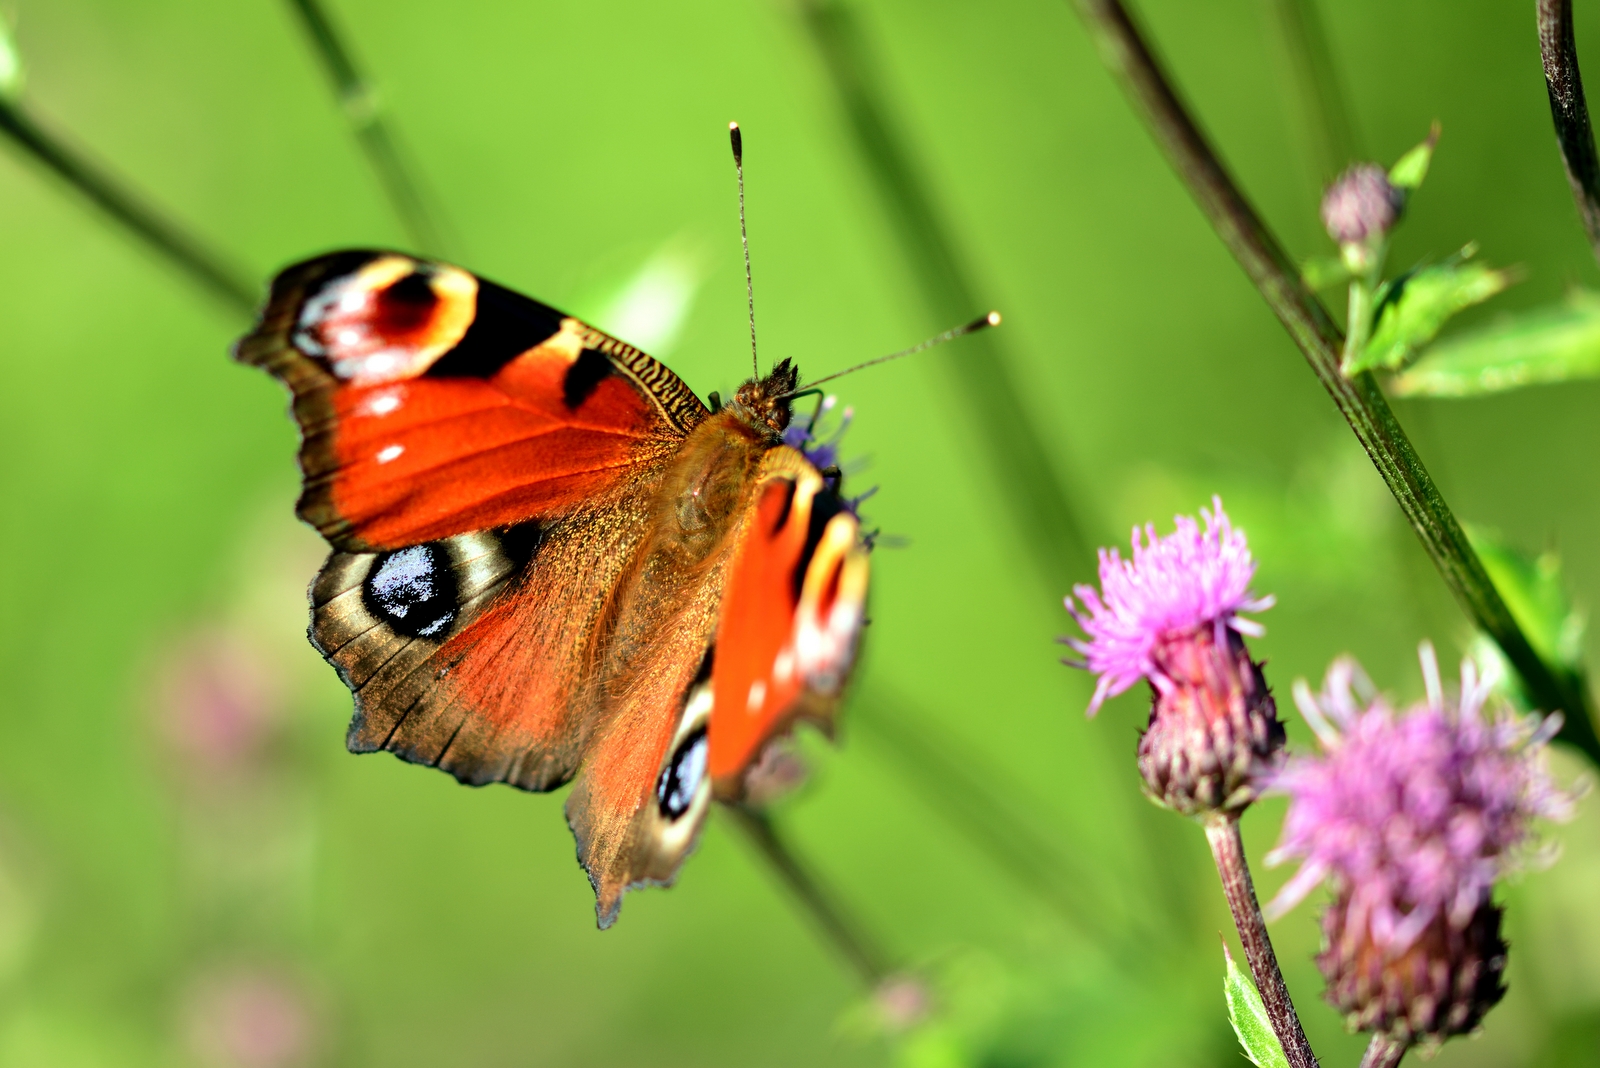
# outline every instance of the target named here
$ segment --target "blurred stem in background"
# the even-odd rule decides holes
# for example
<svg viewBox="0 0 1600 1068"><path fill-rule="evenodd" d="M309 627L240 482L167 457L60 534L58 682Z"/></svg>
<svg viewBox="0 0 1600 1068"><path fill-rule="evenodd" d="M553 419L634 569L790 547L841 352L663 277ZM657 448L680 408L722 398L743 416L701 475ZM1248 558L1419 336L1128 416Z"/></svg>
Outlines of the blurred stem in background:
<svg viewBox="0 0 1600 1068"><path fill-rule="evenodd" d="M1290 83L1309 142L1319 183L1318 192L1358 155L1358 139L1316 0L1263 0L1279 42L1285 76Z"/></svg>
<svg viewBox="0 0 1600 1068"><path fill-rule="evenodd" d="M747 803L718 806L750 841L758 853L782 882L794 900L813 920L817 929L855 970L868 988L876 987L891 974L888 955L862 925L797 857L766 812Z"/></svg>
<svg viewBox="0 0 1600 1068"><path fill-rule="evenodd" d="M1290 334L1372 460L1452 593L1472 620L1496 641L1542 708L1569 712L1559 737L1600 765L1600 739L1596 736L1590 695L1547 664L1536 652L1510 611L1390 408L1375 377L1369 371L1347 376L1339 369L1343 335L1226 170L1182 103L1120 0L1073 0L1110 70L1122 81L1151 133L1221 238Z"/></svg>
<svg viewBox="0 0 1600 1068"><path fill-rule="evenodd" d="M20 56L4 23L0 21L0 130L17 148L78 191L104 213L233 310L248 315L254 310L260 292L245 272L156 209L106 169L93 163L43 126L27 109L21 100L22 68Z"/></svg>
<svg viewBox="0 0 1600 1068"><path fill-rule="evenodd" d="M1600 167L1578 63L1570 0L1537 0L1537 23L1546 82L1556 137L1580 219L1596 258L1600 260Z"/></svg>
<svg viewBox="0 0 1600 1068"><path fill-rule="evenodd" d="M854 145L873 184L931 321L940 323L971 316L991 305L978 296L955 242L888 109L876 75L878 66L849 7L831 0L801 0L800 11L847 120ZM1032 553L1034 563L1051 590L1066 589L1094 559L1080 515L1025 402L1003 340L993 332L985 332L938 356L957 387L962 409L974 422L1002 493Z"/></svg>
<svg viewBox="0 0 1600 1068"><path fill-rule="evenodd" d="M837 0L800 0L799 11L835 94L855 150L903 255L905 264L932 322L943 322L987 305L979 299L949 228L891 110L878 71L882 68L850 6ZM961 398L959 408L974 424L999 490L1025 540L1038 573L1051 590L1066 590L1094 566L1094 556L1070 487L1054 464L1015 379L1011 358L998 332L986 331L968 340L965 350L940 354ZM1008 807L994 790L975 786L965 799L955 800L947 792L941 809L979 842L986 853L1026 887L1038 891L1043 874L1036 859L1018 854L1017 826L1003 816ZM1132 854L1144 858L1162 856L1171 831L1146 805L1136 803L1128 813L1128 826L1143 842ZM1166 907L1128 909L1161 925L1164 937L1177 929L1184 911L1175 879L1158 878L1146 883L1169 895ZM902 745L898 754L907 767L918 764L917 778L938 781L955 758L939 759L924 733L920 745ZM1106 931L1108 913L1097 909L1070 920L1075 929L1093 931L1110 945L1128 933ZM1078 908L1079 901L1050 890L1047 903L1056 911ZM1115 872L1094 873L1108 887Z"/></svg>
<svg viewBox="0 0 1600 1068"><path fill-rule="evenodd" d="M393 211L419 252L430 255L443 255L446 245L440 224L441 213L430 207L422 185L406 162L397 138L384 119L379 92L356 65L354 54L336 28L321 0L286 0L299 17L316 54L333 86L340 108L385 193Z"/></svg>

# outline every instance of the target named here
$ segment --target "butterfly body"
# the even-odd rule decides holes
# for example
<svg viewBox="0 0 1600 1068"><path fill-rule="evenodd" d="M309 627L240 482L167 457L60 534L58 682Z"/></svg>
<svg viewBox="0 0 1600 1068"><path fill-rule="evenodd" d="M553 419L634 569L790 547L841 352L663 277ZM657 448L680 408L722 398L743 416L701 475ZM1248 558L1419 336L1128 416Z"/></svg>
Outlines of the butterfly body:
<svg viewBox="0 0 1600 1068"><path fill-rule="evenodd" d="M565 807L604 927L629 886L669 882L693 844L712 796L735 801L763 747L801 718L829 726L863 625L868 556L833 473L826 475L783 439L799 374L787 361L741 386L729 404L712 412L666 368L624 342L464 271L392 253L356 252L320 257L280 274L257 329L238 345L237 358L263 367L289 385L302 435L300 516L323 532L334 550L312 587L312 640L356 695L348 745L438 767L475 786L498 781L541 792L577 779Z"/></svg>

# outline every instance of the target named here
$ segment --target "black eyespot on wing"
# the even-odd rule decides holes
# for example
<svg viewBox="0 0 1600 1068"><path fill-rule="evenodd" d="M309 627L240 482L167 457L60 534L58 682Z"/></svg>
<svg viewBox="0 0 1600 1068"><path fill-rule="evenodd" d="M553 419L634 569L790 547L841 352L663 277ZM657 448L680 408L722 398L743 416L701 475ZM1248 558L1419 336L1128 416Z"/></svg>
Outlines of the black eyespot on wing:
<svg viewBox="0 0 1600 1068"><path fill-rule="evenodd" d="M496 284L479 279L474 319L460 342L431 366L425 374L436 377L468 377L489 378L518 356L558 333L564 316L557 311Z"/></svg>
<svg viewBox="0 0 1600 1068"><path fill-rule="evenodd" d="M563 382L563 400L568 410L577 410L599 385L613 370L610 359L597 349L584 349L568 369Z"/></svg>
<svg viewBox="0 0 1600 1068"><path fill-rule="evenodd" d="M656 792L660 814L669 821L679 819L689 810L706 773L708 758L708 740L705 726L700 726L690 733L680 742L658 780Z"/></svg>
<svg viewBox="0 0 1600 1068"><path fill-rule="evenodd" d="M432 543L384 553L375 560L362 586L363 601L368 611L399 634L414 638L441 638L454 620L459 609L458 581L442 548Z"/></svg>

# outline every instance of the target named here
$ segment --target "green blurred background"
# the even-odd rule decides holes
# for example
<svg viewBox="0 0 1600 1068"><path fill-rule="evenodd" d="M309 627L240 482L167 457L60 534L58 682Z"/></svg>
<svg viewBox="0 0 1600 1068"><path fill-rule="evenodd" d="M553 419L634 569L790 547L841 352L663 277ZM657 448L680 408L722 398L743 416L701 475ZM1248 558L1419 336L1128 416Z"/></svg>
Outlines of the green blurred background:
<svg viewBox="0 0 1600 1068"><path fill-rule="evenodd" d="M806 743L813 779L776 814L797 848L901 964L928 978L935 1015L899 1035L733 827L715 818L675 889L632 893L616 929L599 933L557 798L464 788L438 773L342 749L350 698L303 639L303 592L322 548L292 517L294 436L278 386L225 355L244 325L14 152L0 152L0 717L0 1065L1097 1065L1238 1065L1223 1008L1217 932L1231 929L1200 833L1139 798L1132 752L1145 697L1132 692L1087 722L1088 679L1057 664L1063 590L1041 578L953 379L936 357L874 370L838 384L857 416L845 453L871 462L855 482L882 486L867 512L898 543L875 555L873 626L839 748ZM615 293L663 255L699 288L667 361L701 394L736 387L748 364L727 120L743 124L763 358L795 357L812 375L897 348L992 306L1003 310L1005 351L1090 539L1121 544L1131 524L1193 511L1219 491L1260 558L1258 589L1278 595L1258 649L1280 694L1348 650L1402 697L1420 693L1414 649L1428 635L1453 663L1468 631L1374 472L1299 356L1160 160L1065 4L1054 0L862 0L853 7L904 140L955 236L982 303L933 315L918 294L799 14L784 2L338 0L333 11L381 88L388 113L449 221L453 260L605 326ZM284 264L342 245L405 245L286 4L264 0L0 0L21 45L32 109L265 280ZM1398 266L1479 240L1489 262L1524 264L1528 280L1472 319L1547 302L1595 276L1553 144L1530 3L1498 0L1343 0L1321 6L1366 154L1390 161L1441 119L1445 138L1393 252ZM1559 548L1580 606L1600 601L1599 385L1579 383L1466 402L1404 401L1397 409L1458 513L1531 549ZM1263 0L1147 0L1138 7L1227 160L1297 256L1329 252L1314 214L1320 179ZM1566 858L1508 887L1511 993L1477 1040L1452 1043L1440 1065L1600 1064L1600 820L1592 806L1556 837ZM944 815L968 778L913 773L881 725L886 710L957 761L1049 846L1041 896ZM1320 1001L1314 909L1304 905L1273 926L1292 989L1324 1064L1354 1064L1362 1046ZM1244 821L1253 857L1271 847L1283 809L1270 801ZM1579 42L1600 41L1600 9L1579 4ZM1062 572L1091 578L1065 546ZM1258 869L1265 897L1285 876Z"/></svg>

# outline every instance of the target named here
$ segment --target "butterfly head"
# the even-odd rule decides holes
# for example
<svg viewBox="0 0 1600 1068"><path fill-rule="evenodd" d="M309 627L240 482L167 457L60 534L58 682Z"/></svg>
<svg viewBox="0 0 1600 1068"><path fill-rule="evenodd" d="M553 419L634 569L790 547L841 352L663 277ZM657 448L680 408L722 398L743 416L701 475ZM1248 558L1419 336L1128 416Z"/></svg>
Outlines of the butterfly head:
<svg viewBox="0 0 1600 1068"><path fill-rule="evenodd" d="M751 379L739 387L730 406L742 419L758 430L780 436L790 423L793 395L798 386L799 370L786 359L781 361L764 377Z"/></svg>

